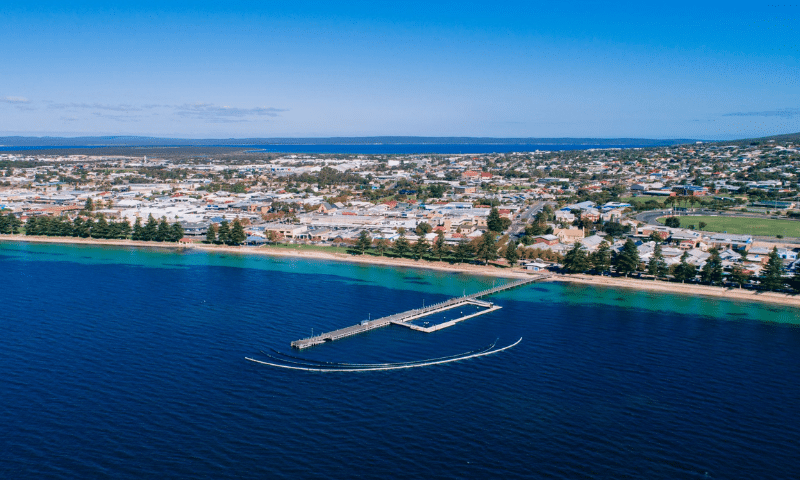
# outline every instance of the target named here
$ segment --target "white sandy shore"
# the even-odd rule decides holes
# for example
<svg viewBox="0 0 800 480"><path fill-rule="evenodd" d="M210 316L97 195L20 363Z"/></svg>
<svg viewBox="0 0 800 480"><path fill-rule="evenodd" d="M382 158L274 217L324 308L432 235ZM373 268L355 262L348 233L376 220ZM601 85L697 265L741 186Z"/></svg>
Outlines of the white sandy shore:
<svg viewBox="0 0 800 480"><path fill-rule="evenodd" d="M313 250L302 250L287 248L265 247L238 247L195 244L188 246L169 243L135 241L129 240L107 240L66 237L47 237L12 235L0 235L0 241L14 242L101 245L171 249L190 249L211 252L217 252L303 258L313 260L323 260L435 270L439 271L505 278L525 278L529 274L526 270L467 264L450 264L446 262L421 261L364 255L354 255ZM659 292L718 297L734 300L755 301L800 307L800 295L790 295L772 292L758 292L742 289L729 289L717 287L628 278L582 275L557 275L550 277L551 281L596 285Z"/></svg>

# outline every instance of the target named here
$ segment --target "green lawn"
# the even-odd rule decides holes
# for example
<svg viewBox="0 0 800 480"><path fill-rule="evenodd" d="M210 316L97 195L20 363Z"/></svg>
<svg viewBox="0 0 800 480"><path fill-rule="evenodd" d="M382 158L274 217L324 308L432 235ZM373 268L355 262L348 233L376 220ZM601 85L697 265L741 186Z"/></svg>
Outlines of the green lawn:
<svg viewBox="0 0 800 480"><path fill-rule="evenodd" d="M739 217L701 216L687 216L683 217L678 217L681 223L681 227L686 228L693 224L697 230L701 221L707 223L703 230L714 232L725 232L733 234L743 234L769 236L800 237L800 221L777 219L766 219ZM665 217L662 217L657 220L663 224Z"/></svg>

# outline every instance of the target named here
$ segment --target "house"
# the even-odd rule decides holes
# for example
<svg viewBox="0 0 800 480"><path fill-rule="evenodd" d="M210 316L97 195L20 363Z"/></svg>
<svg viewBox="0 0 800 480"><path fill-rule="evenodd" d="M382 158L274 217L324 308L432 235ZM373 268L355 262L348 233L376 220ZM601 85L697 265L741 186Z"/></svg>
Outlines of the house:
<svg viewBox="0 0 800 480"><path fill-rule="evenodd" d="M532 262L524 264L524 268L527 270L531 271L536 272L542 271L547 269L548 265L544 263L538 262Z"/></svg>
<svg viewBox="0 0 800 480"><path fill-rule="evenodd" d="M739 251L748 251L752 245L752 237L748 235L720 234L712 234L708 236L708 244L718 249L728 249L728 248Z"/></svg>
<svg viewBox="0 0 800 480"><path fill-rule="evenodd" d="M579 242L588 250L591 251L595 251L603 241L605 241L604 237L595 234L595 235L590 236L583 239Z"/></svg>
<svg viewBox="0 0 800 480"><path fill-rule="evenodd" d="M571 224L575 219L575 215L568 211L558 210L560 211L555 212L555 218L557 222Z"/></svg>
<svg viewBox="0 0 800 480"><path fill-rule="evenodd" d="M571 244L583 239L585 235L583 229L577 228L570 228L560 229L558 228L554 230L553 234L558 237L561 243Z"/></svg>
<svg viewBox="0 0 800 480"><path fill-rule="evenodd" d="M551 234L546 235L539 235L533 237L533 244L539 244L554 245L560 242L559 238L555 235Z"/></svg>
<svg viewBox="0 0 800 480"><path fill-rule="evenodd" d="M746 260L752 262L757 262L763 264L767 264L771 250L767 248L761 247L752 247L747 253Z"/></svg>

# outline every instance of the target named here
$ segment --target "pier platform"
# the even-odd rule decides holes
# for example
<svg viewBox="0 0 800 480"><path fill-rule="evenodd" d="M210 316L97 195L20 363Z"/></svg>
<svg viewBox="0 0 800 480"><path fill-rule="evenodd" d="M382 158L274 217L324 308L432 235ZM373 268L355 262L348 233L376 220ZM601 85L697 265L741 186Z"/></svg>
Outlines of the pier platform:
<svg viewBox="0 0 800 480"><path fill-rule="evenodd" d="M373 320L363 321L358 324L307 338L294 341L290 344L293 348L302 349L337 340L393 324L399 325L428 333L448 327L466 319L491 312L501 308L489 302L479 300L479 298L542 280L550 276L549 274L539 274L520 280L507 283L469 295L453 298L449 300L418 309L414 309ZM422 327L407 322L467 304L482 306L487 309L473 314L430 327Z"/></svg>

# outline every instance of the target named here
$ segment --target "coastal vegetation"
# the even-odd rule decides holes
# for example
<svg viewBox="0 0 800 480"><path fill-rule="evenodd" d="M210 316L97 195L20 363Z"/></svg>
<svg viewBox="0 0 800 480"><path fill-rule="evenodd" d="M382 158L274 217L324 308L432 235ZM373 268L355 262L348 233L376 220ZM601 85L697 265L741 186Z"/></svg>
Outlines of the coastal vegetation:
<svg viewBox="0 0 800 480"><path fill-rule="evenodd" d="M177 222L170 225L164 217L160 222L150 216L147 223L143 226L138 218L133 227L125 220L119 221L109 221L102 215L88 217L78 216L72 221L63 216L52 216L30 217L25 224L24 234L31 236L37 235L46 236L71 237L106 239L127 239L145 241L170 242L178 242L183 236L183 227Z"/></svg>
<svg viewBox="0 0 800 480"><path fill-rule="evenodd" d="M4 214L0 213L0 234L15 234L19 233L19 230L22 225L22 223L14 214L9 212L10 213Z"/></svg>
<svg viewBox="0 0 800 480"><path fill-rule="evenodd" d="M566 273L627 276L634 274L641 278L645 274L655 279L685 283L700 283L710 285L720 285L724 284L741 288L745 285L771 291L786 291L790 289L800 293L800 273L788 278L783 275L783 265L776 248L771 251L764 269L759 276L749 275L740 265L735 265L729 271L725 271L719 250L715 248L709 250L710 256L699 270L696 266L688 261L689 257L688 251L683 253L678 263L668 267L663 256L661 245L657 243L651 258L646 264L641 262L634 242L628 239L619 253L612 255L606 242L602 242L596 251L589 254L581 244L576 242L563 258L562 267ZM751 285L750 281L757 282Z"/></svg>
<svg viewBox="0 0 800 480"><path fill-rule="evenodd" d="M235 245L240 245L245 242L247 237L243 227L238 218L233 221L232 225L225 220L221 221L218 228L213 224L209 225L205 239L206 243L214 244Z"/></svg>

